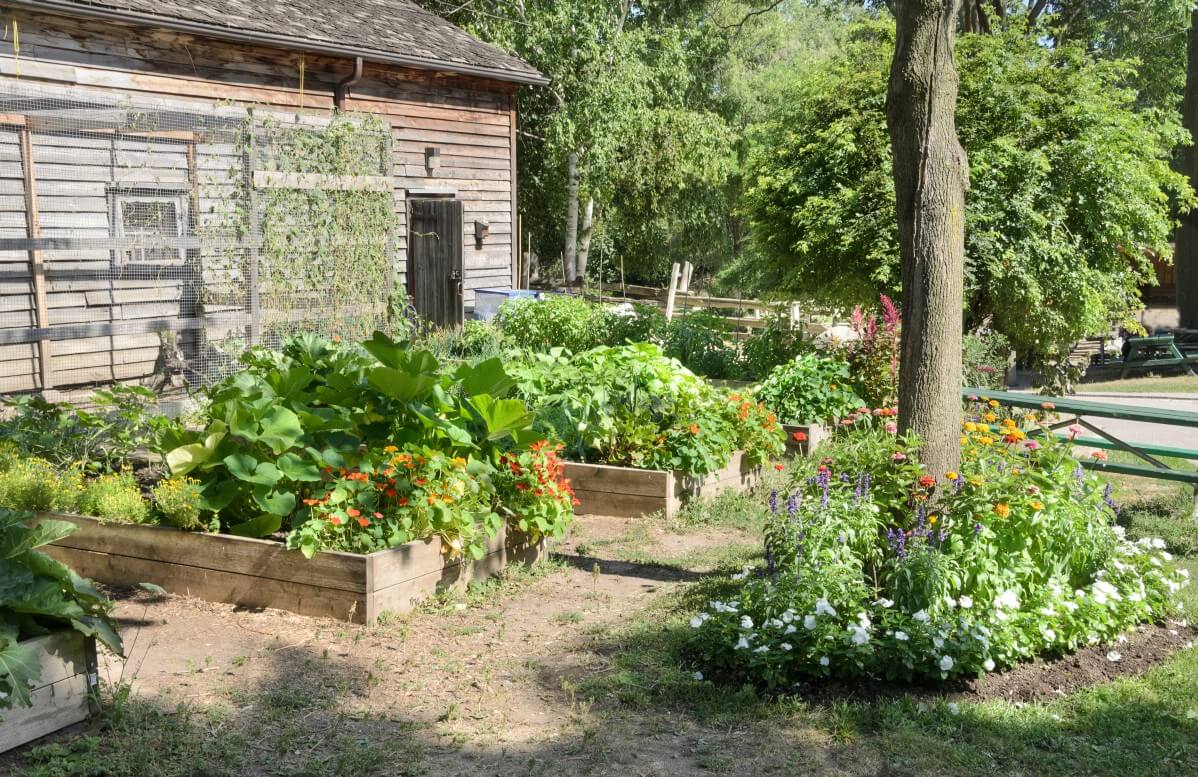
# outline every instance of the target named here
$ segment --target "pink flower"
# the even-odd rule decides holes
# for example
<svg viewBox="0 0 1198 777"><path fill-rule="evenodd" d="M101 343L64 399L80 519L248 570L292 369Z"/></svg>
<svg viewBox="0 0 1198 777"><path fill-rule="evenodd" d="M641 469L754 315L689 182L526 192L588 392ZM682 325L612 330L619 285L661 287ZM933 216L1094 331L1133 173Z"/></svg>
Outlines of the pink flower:
<svg viewBox="0 0 1198 777"><path fill-rule="evenodd" d="M896 423L892 422L885 423L884 429L887 433L894 434L898 432L898 427Z"/></svg>
<svg viewBox="0 0 1198 777"><path fill-rule="evenodd" d="M1040 443L1034 440L1027 440L1025 443L1026 448L1033 451L1038 449L1041 447Z"/></svg>
<svg viewBox="0 0 1198 777"><path fill-rule="evenodd" d="M1079 425L1074 424L1068 428L1068 433L1070 441L1074 440L1083 432L1083 428Z"/></svg>
<svg viewBox="0 0 1198 777"><path fill-rule="evenodd" d="M840 423L845 426L850 426L854 424L854 418L850 416L850 417L843 419Z"/></svg>
<svg viewBox="0 0 1198 777"><path fill-rule="evenodd" d="M892 454L892 461L896 462L900 462L906 460L907 456L903 452L899 451Z"/></svg>
<svg viewBox="0 0 1198 777"><path fill-rule="evenodd" d="M1095 460L1100 461L1108 461L1108 456L1106 452L1101 450L1095 450L1091 455Z"/></svg>

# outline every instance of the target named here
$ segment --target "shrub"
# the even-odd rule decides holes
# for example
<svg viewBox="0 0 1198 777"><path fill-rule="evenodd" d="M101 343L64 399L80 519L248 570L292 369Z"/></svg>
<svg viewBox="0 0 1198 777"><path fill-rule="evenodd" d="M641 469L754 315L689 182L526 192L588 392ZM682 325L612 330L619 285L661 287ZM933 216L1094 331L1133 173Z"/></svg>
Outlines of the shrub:
<svg viewBox="0 0 1198 777"><path fill-rule="evenodd" d="M792 325L788 316L771 316L765 328L757 330L746 339L741 347L741 370L744 376L751 379L762 379L776 367L787 363L812 350L814 346L803 338L802 330Z"/></svg>
<svg viewBox="0 0 1198 777"><path fill-rule="evenodd" d="M0 507L34 512L51 511L72 512L77 507L82 491L82 474L77 466L59 467L42 458L29 457L16 459L0 476Z"/></svg>
<svg viewBox="0 0 1198 777"><path fill-rule="evenodd" d="M1006 384L1006 375L1010 350L1010 342L1001 333L991 330L985 330L978 332L965 334L963 338L962 357L962 378L964 386L988 389L1003 389Z"/></svg>
<svg viewBox="0 0 1198 777"><path fill-rule="evenodd" d="M81 513L109 521L129 523L147 523L150 518L149 504L143 499L138 485L130 473L107 473L87 482L79 499L78 508Z"/></svg>
<svg viewBox="0 0 1198 777"><path fill-rule="evenodd" d="M632 303L627 310L614 309L608 312L606 327L606 345L619 346L631 343L644 342L660 344L666 342L667 328L664 316L655 305L643 303Z"/></svg>
<svg viewBox="0 0 1198 777"><path fill-rule="evenodd" d="M998 427L970 422L966 430L961 473L926 473L914 461L918 441L873 430L859 432L836 444L811 477L801 472L790 493L772 494L773 515L765 532L766 568L747 580L730 601L716 601L693 619L695 652L708 667L778 688L802 679L834 676L938 679L981 674L1046 653L1060 653L1110 640L1138 623L1155 620L1175 610L1175 593L1187 579L1184 570L1167 572L1168 555L1159 540L1128 541L1114 522L1108 492L1098 478L1084 474L1063 444L1028 442L1019 426L1008 422Z"/></svg>
<svg viewBox="0 0 1198 777"><path fill-rule="evenodd" d="M592 304L579 297L560 295L548 295L541 299L515 299L504 302L495 321L505 341L515 348L540 351L559 346L575 353L603 344L607 339L606 327L607 317L602 306Z"/></svg>
<svg viewBox="0 0 1198 777"><path fill-rule="evenodd" d="M657 345L640 343L617 347L601 347L569 357L561 352L529 355L525 360L509 365L509 371L517 382L517 393L536 409L538 428L563 443L570 459L634 467L678 470L696 475L709 474L726 466L739 443L752 446L745 450L752 461L760 462L780 453L783 445L781 431L774 418L761 436L746 434L737 428L739 403L734 403L674 359L667 358ZM768 415L751 404L754 414Z"/></svg>
<svg viewBox="0 0 1198 777"><path fill-rule="evenodd" d="M200 482L192 477L168 477L155 484L151 491L151 498L154 506L163 523L188 531L201 531L209 527L200 519L202 498Z"/></svg>
<svg viewBox="0 0 1198 777"><path fill-rule="evenodd" d="M740 376L739 354L736 348L725 343L731 333L727 321L722 317L708 311L699 310L680 316L669 323L665 353L699 375L717 379L734 379Z"/></svg>
<svg viewBox="0 0 1198 777"><path fill-rule="evenodd" d="M840 419L862 406L863 401L851 388L852 379L848 364L840 358L815 354L806 354L773 369L756 390L757 396L786 423L797 424L827 423Z"/></svg>

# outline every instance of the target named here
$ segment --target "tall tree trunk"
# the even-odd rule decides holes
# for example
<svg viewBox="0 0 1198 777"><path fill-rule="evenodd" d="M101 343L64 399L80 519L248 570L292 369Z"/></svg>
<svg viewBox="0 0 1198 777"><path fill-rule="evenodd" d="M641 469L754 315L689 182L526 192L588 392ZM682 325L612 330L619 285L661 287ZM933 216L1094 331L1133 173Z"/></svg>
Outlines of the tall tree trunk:
<svg viewBox="0 0 1198 777"><path fill-rule="evenodd" d="M887 115L892 147L900 245L903 306L899 392L899 428L916 432L922 441L919 458L930 474L939 475L960 467L961 357L963 301L964 203L968 182L968 163L954 128L958 81L953 54L959 0L896 0L894 10L897 23L896 49L888 83Z"/></svg>
<svg viewBox="0 0 1198 777"><path fill-rule="evenodd" d="M579 157L577 151L568 155L567 214L563 259L566 285L573 285L577 277L577 268L576 259L577 253L578 221Z"/></svg>
<svg viewBox="0 0 1198 777"><path fill-rule="evenodd" d="M1176 236L1176 249L1175 258L1179 321L1181 328L1198 329L1198 208L1181 215L1181 224ZM1198 8L1191 12L1191 23L1187 40L1187 65L1185 89L1182 109L1184 125L1190 134L1192 143L1198 143ZM1198 147L1190 145L1183 149L1182 160L1182 170L1194 188L1198 190Z"/></svg>
<svg viewBox="0 0 1198 777"><path fill-rule="evenodd" d="M586 274L594 224L594 202L593 197L588 199L586 206L583 211L582 222L577 259L577 270L579 281L584 283Z"/></svg>

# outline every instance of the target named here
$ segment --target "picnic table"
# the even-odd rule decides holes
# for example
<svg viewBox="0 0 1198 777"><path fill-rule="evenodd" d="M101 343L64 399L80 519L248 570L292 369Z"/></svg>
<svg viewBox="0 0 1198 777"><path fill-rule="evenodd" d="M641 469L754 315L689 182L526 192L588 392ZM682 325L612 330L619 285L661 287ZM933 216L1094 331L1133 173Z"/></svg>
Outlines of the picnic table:
<svg viewBox="0 0 1198 777"><path fill-rule="evenodd" d="M1159 457L1198 461L1198 448L1194 449L1125 441L1091 423L1087 418L1104 418L1198 429L1198 412L1194 412L1142 406L1131 406L1065 397L1054 397L1015 392L965 388L962 397L983 397L1006 406L1039 410L1048 409L1052 412L1069 418L1050 423L1046 428L1058 438L1079 445L1111 450L1121 450L1133 454L1151 466L1088 459L1078 460L1083 467L1116 473L1192 484L1195 491L1195 518L1198 519L1198 471L1178 469L1162 461ZM1075 425L1093 432L1094 437L1070 435L1056 430ZM1198 430L1193 437L1198 444Z"/></svg>
<svg viewBox="0 0 1198 777"><path fill-rule="evenodd" d="M1180 367L1190 374L1194 374L1190 368L1191 364L1198 364L1198 352L1185 353L1179 347L1174 334L1145 337L1128 338L1128 351L1123 361L1120 378L1125 378L1130 369L1161 367Z"/></svg>

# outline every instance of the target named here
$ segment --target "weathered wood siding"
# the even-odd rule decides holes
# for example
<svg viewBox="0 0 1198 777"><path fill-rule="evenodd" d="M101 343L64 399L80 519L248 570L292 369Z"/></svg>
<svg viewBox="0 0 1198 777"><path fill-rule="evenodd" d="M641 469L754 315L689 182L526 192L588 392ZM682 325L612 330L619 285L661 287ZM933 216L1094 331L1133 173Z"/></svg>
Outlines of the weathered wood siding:
<svg viewBox="0 0 1198 777"><path fill-rule="evenodd" d="M206 106L222 103L262 106L267 110L325 113L332 109L334 84L350 74L350 61L275 49L228 43L165 31L17 11L7 20L20 26L20 52L14 52L11 36L0 42L0 77L29 90L42 85L83 89L101 94L180 100ZM410 190L448 190L464 203L464 289L466 306L472 306L474 288L511 285L514 199L514 87L503 82L367 64L361 81L351 89L347 110L375 113L392 126L396 282L406 282L406 197ZM200 179L195 211L202 221L208 202L222 196L220 178L237 161L235 148L176 139L85 136L36 132L32 136L41 237L109 237L115 235L109 191L113 185L193 186ZM57 250L45 256L49 325L57 325L192 316L181 291L188 278L182 265L103 280L78 280L80 272L106 273L112 260L109 250ZM51 353L60 359L51 376L55 386L142 378L152 373L160 351L159 334L137 333L53 342ZM26 211L17 125L0 123L0 237L27 237ZM33 327L38 323L32 284L27 279L30 257L25 251L0 251L0 329ZM38 344L0 345L0 392L39 389ZM430 177L425 169L425 147L440 148L440 168ZM489 236L479 249L473 237L475 219L489 221Z"/></svg>

